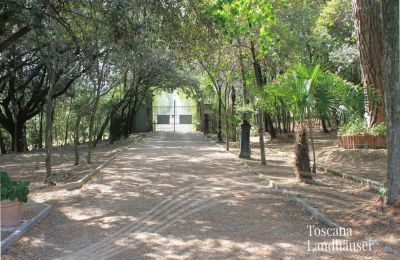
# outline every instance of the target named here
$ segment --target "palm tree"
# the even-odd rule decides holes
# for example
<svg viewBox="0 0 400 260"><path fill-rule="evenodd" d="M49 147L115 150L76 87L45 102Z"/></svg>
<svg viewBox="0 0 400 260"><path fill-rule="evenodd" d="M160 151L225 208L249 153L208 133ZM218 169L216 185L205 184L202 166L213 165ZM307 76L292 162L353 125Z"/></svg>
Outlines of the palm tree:
<svg viewBox="0 0 400 260"><path fill-rule="evenodd" d="M295 153L295 173L300 182L312 182L312 177L311 172L316 172L316 163L313 134L311 123L311 118L325 119L345 113L355 113L362 105L362 93L358 91L357 87L347 82L336 75L322 70L318 64L312 66L300 63L293 66L286 73L279 77L275 83L266 87L264 95L264 103L268 104L268 99L279 97L285 104L287 109L291 111L297 123L295 131L296 132ZM310 161L308 139L308 133L311 141L313 160L313 166L311 170Z"/></svg>
<svg viewBox="0 0 400 260"><path fill-rule="evenodd" d="M288 111L292 111L293 117L297 123L295 131L296 132L295 153L295 173L299 181L308 183L312 181L309 151L307 131L307 125L310 126L310 120L315 106L314 105L316 99L314 94L317 93L315 86L316 80L320 72L320 65L315 65L311 70L309 66L302 64L297 64L291 68L274 83L265 88L263 105L267 108L271 98L279 97L285 104ZM315 159L315 153L313 153L314 157Z"/></svg>
<svg viewBox="0 0 400 260"><path fill-rule="evenodd" d="M309 151L307 133L307 123L310 131L310 138L312 136L310 120L311 113L316 99L313 94L316 92L314 84L320 71L319 65L315 66L311 71L305 64L297 64L295 67L288 82L288 86L291 91L289 97L292 101L295 116L298 122L295 132L296 132L295 151L295 173L299 181L308 183L312 180ZM313 148L314 168L315 166L315 153ZM314 147L312 138L311 138L312 146Z"/></svg>
<svg viewBox="0 0 400 260"><path fill-rule="evenodd" d="M322 117L327 117L329 108L331 103L331 95L325 95L328 93L322 84L317 84L321 74L320 66L318 65L311 67L301 63L295 65L290 69L278 80L278 84L266 87L268 92L283 99L287 105L288 109L292 112L297 123L295 131L296 135L295 150L295 173L299 181L308 183L312 181L308 140L307 127L308 127L311 140L314 164L313 165L313 173L316 167L314 145L310 119L318 114Z"/></svg>

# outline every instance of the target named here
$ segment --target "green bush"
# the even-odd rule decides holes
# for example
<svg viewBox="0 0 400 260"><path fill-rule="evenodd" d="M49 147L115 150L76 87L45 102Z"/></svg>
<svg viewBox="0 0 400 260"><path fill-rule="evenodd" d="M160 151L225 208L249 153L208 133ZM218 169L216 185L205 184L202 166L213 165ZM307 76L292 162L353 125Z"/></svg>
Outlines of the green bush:
<svg viewBox="0 0 400 260"><path fill-rule="evenodd" d="M349 121L349 122L342 124L338 131L338 134L343 135L359 135L366 134L366 128L365 124L363 120L359 118L357 118L357 119Z"/></svg>
<svg viewBox="0 0 400 260"><path fill-rule="evenodd" d="M1 187L0 185L1 200L6 200L8 199L13 201L17 199L18 201L23 202L27 202L28 198L30 181L14 181L10 178L6 172L2 171L0 171L0 175Z"/></svg>
<svg viewBox="0 0 400 260"><path fill-rule="evenodd" d="M380 123L375 125L370 128L369 129L369 133L372 135L386 135L387 131L387 127L385 123Z"/></svg>
<svg viewBox="0 0 400 260"><path fill-rule="evenodd" d="M368 135L366 134L377 136L386 135L387 128L385 123L381 123L374 125L370 127L367 127L364 122L362 118L359 118L352 120L344 124L339 128L338 133L340 135Z"/></svg>
<svg viewBox="0 0 400 260"><path fill-rule="evenodd" d="M239 117L238 116L237 121L242 121L240 120L245 119L249 120L252 116L254 113L254 112L250 107L246 106L242 106L237 109L237 114Z"/></svg>

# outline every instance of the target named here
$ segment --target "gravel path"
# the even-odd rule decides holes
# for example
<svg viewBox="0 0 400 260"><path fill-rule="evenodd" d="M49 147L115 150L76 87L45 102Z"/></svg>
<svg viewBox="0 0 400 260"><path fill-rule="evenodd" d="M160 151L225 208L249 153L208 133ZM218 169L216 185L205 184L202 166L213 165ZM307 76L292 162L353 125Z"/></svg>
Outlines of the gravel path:
<svg viewBox="0 0 400 260"><path fill-rule="evenodd" d="M200 259L295 259L320 257L324 255L307 251L307 241L322 242L321 238L309 237L307 225L322 226L293 204L271 189L262 184L240 164L234 155L225 152L199 134L167 133L158 133L147 138L143 142L133 145L100 172L96 180L87 185L80 191L68 192L64 191L47 195L56 201L56 209L45 221L36 227L5 254L4 259ZM355 258L352 254L344 253L345 256Z"/></svg>

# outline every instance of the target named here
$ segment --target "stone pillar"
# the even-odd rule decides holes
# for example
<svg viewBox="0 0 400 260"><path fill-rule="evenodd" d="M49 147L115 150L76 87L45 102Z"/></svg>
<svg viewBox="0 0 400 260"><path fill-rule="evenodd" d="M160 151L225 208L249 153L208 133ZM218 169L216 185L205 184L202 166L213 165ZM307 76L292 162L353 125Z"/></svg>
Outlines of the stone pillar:
<svg viewBox="0 0 400 260"><path fill-rule="evenodd" d="M239 158L250 158L250 132L251 126L246 119L245 119L241 125L240 147L240 151Z"/></svg>
<svg viewBox="0 0 400 260"><path fill-rule="evenodd" d="M208 114L205 113L204 116L204 126L203 133L204 135L208 135L209 133L209 119Z"/></svg>

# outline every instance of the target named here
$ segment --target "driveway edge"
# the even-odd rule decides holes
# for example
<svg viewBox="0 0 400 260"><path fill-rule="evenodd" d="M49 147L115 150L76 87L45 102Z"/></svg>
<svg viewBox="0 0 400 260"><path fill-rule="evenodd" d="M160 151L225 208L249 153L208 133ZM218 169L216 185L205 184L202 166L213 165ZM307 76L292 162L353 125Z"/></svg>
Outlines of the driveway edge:
<svg viewBox="0 0 400 260"><path fill-rule="evenodd" d="M351 174L340 172L336 170L322 164L317 164L317 170L321 170L334 175L350 180L354 182L368 185L375 190L379 192L383 187L384 189L384 184L380 182L356 176Z"/></svg>
<svg viewBox="0 0 400 260"><path fill-rule="evenodd" d="M251 172L257 176L260 179L268 183L268 185L274 189L279 192L293 202L298 206L303 209L307 212L313 217L329 227L339 229L343 228L342 226L329 218L308 203L298 197L288 190L282 185L274 181L267 176L263 174L253 167L247 163L245 159L237 157L236 159L240 160L241 164L246 168L249 168ZM215 142L210 138L206 136L209 141L224 151L237 156L237 155L230 151L226 151L222 145Z"/></svg>
<svg viewBox="0 0 400 260"><path fill-rule="evenodd" d="M141 135L137 135L137 137L134 137L134 140L130 142L126 145L118 148L115 150L117 150L111 157L91 171L79 180L75 182L68 183L65 187L68 191L70 191L82 188L92 177L97 175L100 171L100 170L106 166L113 160L123 152L131 145L137 143L145 138Z"/></svg>
<svg viewBox="0 0 400 260"><path fill-rule="evenodd" d="M49 204L43 203L46 207L37 214L36 216L22 224L12 233L6 238L5 239L1 241L1 253L2 253L8 248L16 241L22 236L33 228L35 224L36 224L41 220L45 218L54 208L54 206Z"/></svg>

